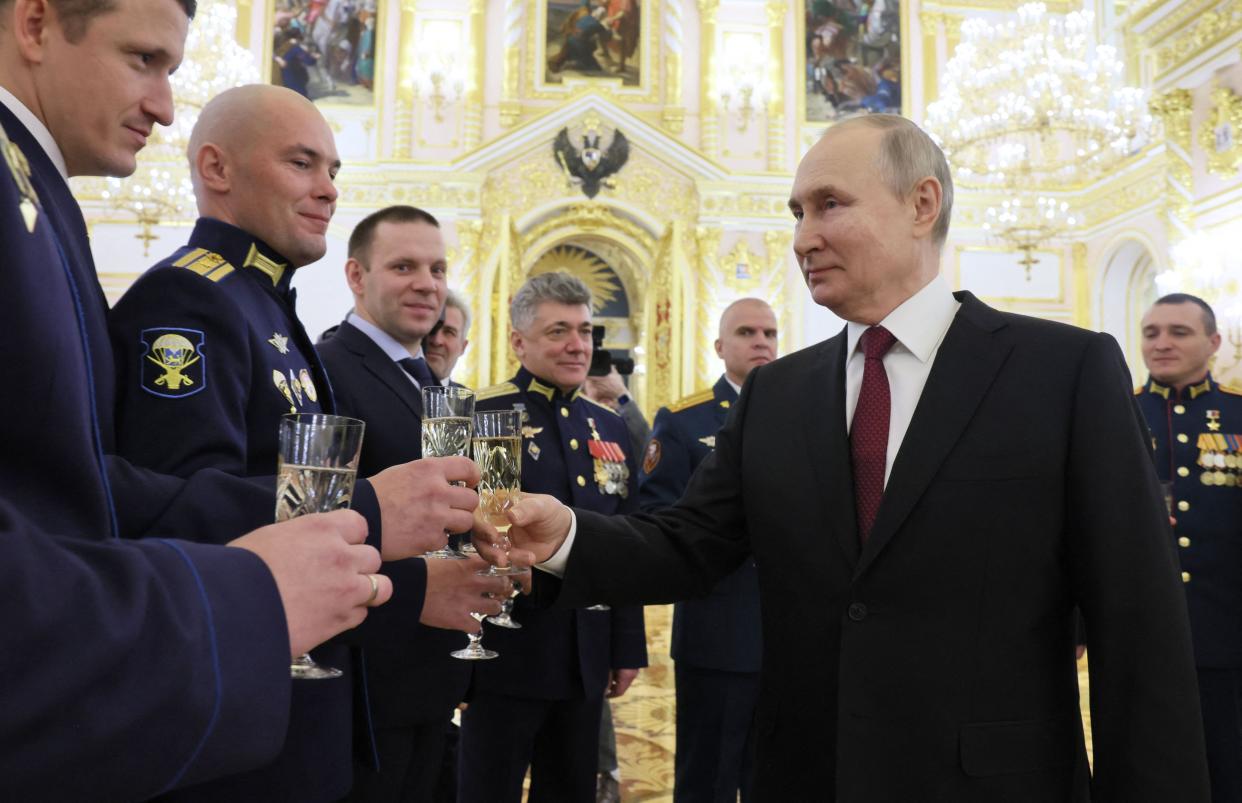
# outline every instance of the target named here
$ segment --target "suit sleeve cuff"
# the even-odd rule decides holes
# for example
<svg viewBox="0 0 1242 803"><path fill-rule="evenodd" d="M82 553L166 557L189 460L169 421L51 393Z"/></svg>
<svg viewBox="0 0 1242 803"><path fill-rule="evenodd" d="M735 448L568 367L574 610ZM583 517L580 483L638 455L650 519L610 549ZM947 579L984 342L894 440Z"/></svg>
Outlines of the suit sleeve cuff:
<svg viewBox="0 0 1242 803"><path fill-rule="evenodd" d="M367 480L363 479L356 482L352 501L352 508L364 517L368 526L366 543L382 553L381 545L382 541L382 515L378 498L371 483Z"/></svg>
<svg viewBox="0 0 1242 803"><path fill-rule="evenodd" d="M577 521L575 512L570 507L571 522L568 534L561 546L547 561L535 565L536 568L559 578L563 578L568 559L576 534Z"/></svg>

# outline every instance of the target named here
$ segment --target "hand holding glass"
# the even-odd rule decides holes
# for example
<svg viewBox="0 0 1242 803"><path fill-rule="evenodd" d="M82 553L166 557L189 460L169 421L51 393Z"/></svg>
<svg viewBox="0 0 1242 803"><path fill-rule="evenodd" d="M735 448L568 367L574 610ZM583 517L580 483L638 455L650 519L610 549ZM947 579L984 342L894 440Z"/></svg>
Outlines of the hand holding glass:
<svg viewBox="0 0 1242 803"><path fill-rule="evenodd" d="M361 420L325 414L287 414L279 422L279 446L275 517L277 522L308 514L329 512L350 507L365 426ZM321 679L341 677L341 670L316 664L308 653L293 659L291 673L295 679Z"/></svg>
<svg viewBox="0 0 1242 803"><path fill-rule="evenodd" d="M422 456L427 457L469 456L474 402L474 393L466 388L429 385L422 389L423 415L421 426ZM465 555L446 544L443 548L424 553L424 558L465 559Z"/></svg>

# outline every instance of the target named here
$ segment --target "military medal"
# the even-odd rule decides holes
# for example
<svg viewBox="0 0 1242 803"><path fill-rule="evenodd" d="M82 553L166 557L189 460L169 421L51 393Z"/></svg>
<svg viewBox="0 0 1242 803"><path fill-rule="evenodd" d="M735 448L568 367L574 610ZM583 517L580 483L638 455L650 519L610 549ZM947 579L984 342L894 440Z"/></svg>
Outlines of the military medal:
<svg viewBox="0 0 1242 803"><path fill-rule="evenodd" d="M296 412L293 394L287 379L281 371L277 370L273 370L272 376L274 385L286 399L290 405L290 412Z"/></svg>
<svg viewBox="0 0 1242 803"><path fill-rule="evenodd" d="M316 403L318 395L317 390L311 378L309 371L304 367L300 372L299 377L302 388L305 394L312 403Z"/></svg>
<svg viewBox="0 0 1242 803"><path fill-rule="evenodd" d="M1218 432L1221 426L1219 422L1220 414L1220 410L1207 410L1206 415L1207 421L1206 426L1213 432Z"/></svg>
<svg viewBox="0 0 1242 803"><path fill-rule="evenodd" d="M614 442L601 440L593 418L588 418L587 422L591 430L592 439L587 444L594 463L594 477L599 488L602 493L624 497L628 496L629 469L625 462L625 454L621 446Z"/></svg>
<svg viewBox="0 0 1242 803"><path fill-rule="evenodd" d="M711 435L697 439L702 443L710 449L714 449L715 445L716 435Z"/></svg>

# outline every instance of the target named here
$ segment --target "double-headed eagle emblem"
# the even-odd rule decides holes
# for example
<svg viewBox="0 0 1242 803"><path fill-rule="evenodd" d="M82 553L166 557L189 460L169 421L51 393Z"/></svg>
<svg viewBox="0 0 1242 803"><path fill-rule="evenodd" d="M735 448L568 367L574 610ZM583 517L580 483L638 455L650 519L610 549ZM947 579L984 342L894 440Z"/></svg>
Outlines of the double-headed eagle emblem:
<svg viewBox="0 0 1242 803"><path fill-rule="evenodd" d="M600 148L600 135L592 130L583 136L583 147L581 151L571 144L568 128L563 128L556 136L553 146L555 157L572 181L580 184L585 195L591 199L598 194L601 184L615 186L608 177L618 172L629 158L629 140L617 129L606 152Z"/></svg>

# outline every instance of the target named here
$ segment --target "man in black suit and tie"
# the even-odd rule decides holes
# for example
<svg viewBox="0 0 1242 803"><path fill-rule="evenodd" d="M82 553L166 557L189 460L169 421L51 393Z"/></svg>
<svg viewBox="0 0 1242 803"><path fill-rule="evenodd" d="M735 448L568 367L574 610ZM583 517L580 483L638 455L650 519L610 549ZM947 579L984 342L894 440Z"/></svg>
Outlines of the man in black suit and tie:
<svg viewBox="0 0 1242 803"><path fill-rule="evenodd" d="M345 274L356 303L353 311L318 350L333 384L338 412L367 421L359 470L368 475L421 457L421 386L439 382L429 369L420 344L441 316L447 291L447 265L443 237L437 220L423 209L392 205L363 218L350 236ZM385 564L385 572L394 577L394 594L419 588L424 573L427 591L419 624L411 622L412 638L367 648L367 682L380 765L378 771L364 762L355 762L352 801L432 801L440 772L446 729L471 680L470 663L448 655L465 641L459 630L476 632L480 625L468 615L470 610L485 611L483 594L496 590L496 580L476 575L483 562L412 559ZM404 575L417 575L417 582L400 582Z"/></svg>
<svg viewBox="0 0 1242 803"><path fill-rule="evenodd" d="M725 425L677 505L650 516L611 518L569 509L546 497L529 498L513 510L512 540L532 553L515 558L544 562L535 588L559 604L665 602L701 595L751 555L758 565L764 640L755 796L761 801L834 800L841 803L1047 801L1126 803L1208 800L1208 783L1185 603L1163 503L1120 351L1110 336L993 310L967 292L951 293L938 271L952 205L952 182L943 154L925 133L904 118L875 113L832 127L801 161L791 195L796 254L814 300L849 322L838 336L753 370ZM1073 650L1075 604L1088 622L1094 775L1087 777ZM503 551L484 545L488 558L504 562Z"/></svg>

